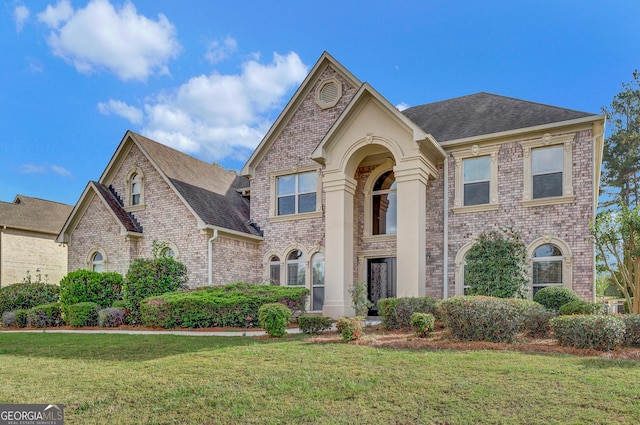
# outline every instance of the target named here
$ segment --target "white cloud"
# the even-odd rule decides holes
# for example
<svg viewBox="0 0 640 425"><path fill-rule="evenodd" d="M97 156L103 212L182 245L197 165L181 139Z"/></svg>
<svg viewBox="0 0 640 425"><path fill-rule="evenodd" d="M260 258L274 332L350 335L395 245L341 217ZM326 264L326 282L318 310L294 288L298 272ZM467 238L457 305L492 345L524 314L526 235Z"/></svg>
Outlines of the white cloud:
<svg viewBox="0 0 640 425"><path fill-rule="evenodd" d="M152 74L168 74L167 62L177 56L181 48L176 38L176 29L163 14L159 14L156 21L138 14L134 5L128 1L118 10L107 0L93 0L83 9L73 10L68 0L61 0L54 6L48 5L46 10L38 15L39 20L49 26L52 30L47 40L54 54L69 62L80 72L87 73L106 70L113 73L123 80L139 80L144 81Z"/></svg>
<svg viewBox="0 0 640 425"><path fill-rule="evenodd" d="M399 111L403 111L411 106L403 102L402 102L398 104L397 103L396 107Z"/></svg>
<svg viewBox="0 0 640 425"><path fill-rule="evenodd" d="M210 63L215 64L220 62L228 58L232 54L236 51L237 47L237 42L234 38L230 37L226 37L223 41L215 40L209 43L207 51L205 55L205 59Z"/></svg>
<svg viewBox="0 0 640 425"><path fill-rule="evenodd" d="M72 173L63 167L56 165L51 165L50 168L53 172L59 175L66 177L72 177Z"/></svg>
<svg viewBox="0 0 640 425"><path fill-rule="evenodd" d="M279 113L287 94L305 78L308 68L300 59L294 52L284 55L274 53L272 63L263 64L253 60L244 63L238 75L222 75L216 72L192 78L169 94L160 95L144 105L144 124L140 133L153 139L187 153L195 154L205 160L221 160L227 158L244 160L257 145L271 125L275 113ZM120 110L126 110L127 105L120 101ZM102 107L114 112L107 104Z"/></svg>
<svg viewBox="0 0 640 425"><path fill-rule="evenodd" d="M100 113L106 115L110 115L112 114L120 116L128 120L133 124L141 124L143 119L143 112L139 109L135 107L130 106L123 102L110 99L107 103L100 102L97 107Z"/></svg>
<svg viewBox="0 0 640 425"><path fill-rule="evenodd" d="M44 174L48 172L52 172L61 176L68 177L73 177L72 173L63 167L54 164L52 165L47 165L28 163L22 165L19 170L21 174Z"/></svg>
<svg viewBox="0 0 640 425"><path fill-rule="evenodd" d="M27 21L30 15L30 11L27 7L23 5L18 5L14 10L14 20L16 24L16 30L18 33L21 32L25 22Z"/></svg>

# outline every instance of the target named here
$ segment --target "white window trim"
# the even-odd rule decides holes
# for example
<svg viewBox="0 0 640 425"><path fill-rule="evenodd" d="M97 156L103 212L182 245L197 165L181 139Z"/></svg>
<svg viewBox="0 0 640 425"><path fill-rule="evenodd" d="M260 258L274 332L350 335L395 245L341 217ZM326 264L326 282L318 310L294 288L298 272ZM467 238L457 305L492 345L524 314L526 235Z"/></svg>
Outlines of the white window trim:
<svg viewBox="0 0 640 425"><path fill-rule="evenodd" d="M541 246L547 244L551 244L557 246L560 250L562 254L562 286L568 289L572 290L572 274L573 258L571 250L567 244L560 238L552 236L548 233L530 243L527 250L529 282L529 298L533 297L533 257L536 250Z"/></svg>
<svg viewBox="0 0 640 425"><path fill-rule="evenodd" d="M455 151L451 153L455 161L454 190L454 205L452 209L454 213L467 213L498 210L500 206L498 192L498 157L500 145L486 146L481 147L474 144L471 148ZM478 157L490 156L490 184L489 203L477 205L464 206L464 186L463 163L464 159L480 158Z"/></svg>
<svg viewBox="0 0 640 425"><path fill-rule="evenodd" d="M465 257L476 241L467 244L461 247L458 251L456 255L454 263L455 265L455 296L459 296L464 295L464 261Z"/></svg>
<svg viewBox="0 0 640 425"><path fill-rule="evenodd" d="M572 143L576 133L556 135L552 136L547 132L543 137L521 142L520 143L523 149L523 174L524 184L523 197L521 203L524 207L532 207L546 205L563 204L575 202L576 197L574 193L572 182ZM531 150L537 148L558 146L564 145L563 160L563 195L561 196L533 199L533 190L532 159Z"/></svg>
<svg viewBox="0 0 640 425"><path fill-rule="evenodd" d="M90 250L86 260L86 270L93 271L93 264L94 266L93 258L95 254L100 253L103 259L102 262L103 269L103 273L108 271L107 266L108 263L106 254L104 250L99 247L95 246Z"/></svg>
<svg viewBox="0 0 640 425"><path fill-rule="evenodd" d="M125 211L130 212L140 211L145 209L145 199L144 195L145 191L144 183L145 181L144 174L140 168L134 165L128 172L126 176L125 183L125 205L124 207ZM134 175L139 175L140 185L140 200L138 204L132 206L132 180Z"/></svg>
<svg viewBox="0 0 640 425"><path fill-rule="evenodd" d="M312 310L313 306L313 289L316 287L323 287L325 290L325 296L326 294L326 257L323 249L318 247L312 250L309 256L309 268L308 266L309 274L308 278L310 291L309 300L308 311L315 312L320 312L323 310ZM325 271L325 278L322 286L318 285L314 286L313 281L313 258L318 254L322 254Z"/></svg>
<svg viewBox="0 0 640 425"><path fill-rule="evenodd" d="M270 196L269 221L274 222L315 218L322 216L322 182L321 169L313 165L302 167L295 167L283 170L274 171L269 173L270 183ZM316 190L316 210L311 212L289 214L285 215L277 215L277 201L278 197L277 190L277 183L278 177L297 174L307 173L308 172L317 171L316 179L317 183Z"/></svg>
<svg viewBox="0 0 640 425"><path fill-rule="evenodd" d="M373 188L378 179L385 173L389 171L393 171L394 163L391 158L387 158L386 160L372 171L366 181L364 187L364 223L363 236L362 238L364 242L392 242L397 240L397 234L384 234L372 235L373 225L372 217L373 213Z"/></svg>
<svg viewBox="0 0 640 425"><path fill-rule="evenodd" d="M280 279L279 286L283 286L284 267L285 261L284 263L283 257L280 253L274 250L269 250L263 257L263 282L271 283L271 275L270 270L271 262L271 258L275 256L275 257L279 258L280 275Z"/></svg>

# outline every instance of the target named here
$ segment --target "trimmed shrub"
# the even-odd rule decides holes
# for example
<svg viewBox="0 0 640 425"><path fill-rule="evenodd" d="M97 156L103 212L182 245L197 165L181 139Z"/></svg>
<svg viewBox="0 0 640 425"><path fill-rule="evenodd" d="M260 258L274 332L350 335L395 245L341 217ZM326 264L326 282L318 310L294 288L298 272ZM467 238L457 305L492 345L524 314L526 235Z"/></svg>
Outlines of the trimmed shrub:
<svg viewBox="0 0 640 425"><path fill-rule="evenodd" d="M571 315L594 314L606 314L607 311L607 307L601 304L593 303L581 300L572 301L561 306L559 310L559 315Z"/></svg>
<svg viewBox="0 0 640 425"><path fill-rule="evenodd" d="M269 336L276 337L283 337L286 333L286 327L291 317L291 310L284 305L279 303L269 303L261 306L258 311L258 318L261 326Z"/></svg>
<svg viewBox="0 0 640 425"><path fill-rule="evenodd" d="M100 306L96 303L90 302L84 302L82 303L74 304L67 306L65 313L65 320L71 327L96 326L98 321L98 311L100 310Z"/></svg>
<svg viewBox="0 0 640 425"><path fill-rule="evenodd" d="M16 312L14 311L8 311L2 313L2 323L3 327L8 327L17 326Z"/></svg>
<svg viewBox="0 0 640 425"><path fill-rule="evenodd" d="M522 326L521 330L526 335L535 338L546 337L550 331L550 319L554 317L554 313L548 310L543 306L535 301L522 299L510 299L509 302L517 308L522 319Z"/></svg>
<svg viewBox="0 0 640 425"><path fill-rule="evenodd" d="M435 317L431 314L416 312L411 317L411 326L414 330L415 334L419 337L424 338L434 331Z"/></svg>
<svg viewBox="0 0 640 425"><path fill-rule="evenodd" d="M350 341L357 340L361 337L364 324L364 318L360 316L354 317L342 317L338 319L337 325L337 329L345 343Z"/></svg>
<svg viewBox="0 0 640 425"><path fill-rule="evenodd" d="M331 329L333 322L330 317L318 316L300 316L298 319L298 324L301 331L306 334L314 335L318 334L323 331Z"/></svg>
<svg viewBox="0 0 640 425"><path fill-rule="evenodd" d="M77 270L68 274L60 282L60 301L64 311L69 305L87 302L93 302L103 307L110 307L114 301L122 298L122 294L123 276L116 272L102 273L86 270Z"/></svg>
<svg viewBox="0 0 640 425"><path fill-rule="evenodd" d="M122 300L115 300L111 305L112 308L126 308L126 301Z"/></svg>
<svg viewBox="0 0 640 425"><path fill-rule="evenodd" d="M165 328L183 327L190 328L227 326L234 327L253 327L258 321L258 310L262 305L276 302L287 306L293 313L304 312L304 307L309 293L309 289L298 287L288 287L265 285L252 285L244 283L185 292L175 292L145 299L140 306L140 320L145 326Z"/></svg>
<svg viewBox="0 0 640 425"><path fill-rule="evenodd" d="M112 307L99 310L98 315L98 326L103 327L117 327L125 324L126 318L126 310L123 308L114 308Z"/></svg>
<svg viewBox="0 0 640 425"><path fill-rule="evenodd" d="M385 329L391 330L396 329L411 328L411 318L413 314L417 312L430 314L434 314L439 305L439 301L431 297L408 297L406 298L390 298L380 299L377 304L379 313L382 318L382 323Z"/></svg>
<svg viewBox="0 0 640 425"><path fill-rule="evenodd" d="M134 323L138 323L140 319L140 303L146 298L185 289L187 288L187 269L185 265L171 258L164 257L153 259L138 258L129 267L123 289L123 297L125 301L125 307L130 311L130 320Z"/></svg>
<svg viewBox="0 0 640 425"><path fill-rule="evenodd" d="M28 323L28 314L29 310L25 309L19 309L14 312L15 314L15 323L17 327L22 328L26 327Z"/></svg>
<svg viewBox="0 0 640 425"><path fill-rule="evenodd" d="M29 309L36 306L56 302L59 300L59 292L60 288L56 285L47 284L45 283L37 282L35 283L18 283L0 288L0 312L13 311L21 309Z"/></svg>
<svg viewBox="0 0 640 425"><path fill-rule="evenodd" d="M622 319L615 316L597 315L576 315L574 316L561 316L551 319L551 325L555 338L559 341L560 345L577 348L590 348L603 351L609 351L624 343L625 339L625 324Z"/></svg>
<svg viewBox="0 0 640 425"><path fill-rule="evenodd" d="M441 303L441 310L446 327L450 330L452 336L465 341L479 341L502 342L511 341L516 334L520 332L522 325L522 318L517 308L506 299L480 296L461 296L448 299Z"/></svg>
<svg viewBox="0 0 640 425"><path fill-rule="evenodd" d="M64 322L62 316L61 304L57 302L55 303L46 304L34 307L28 310L27 323L32 326L40 328L61 326Z"/></svg>
<svg viewBox="0 0 640 425"><path fill-rule="evenodd" d="M557 312L564 305L570 302L582 300L574 291L567 288L556 286L549 286L543 288L536 292L533 300L541 304L548 309Z"/></svg>
<svg viewBox="0 0 640 425"><path fill-rule="evenodd" d="M621 318L625 325L625 346L632 347L640 347L640 314L630 314L621 316Z"/></svg>

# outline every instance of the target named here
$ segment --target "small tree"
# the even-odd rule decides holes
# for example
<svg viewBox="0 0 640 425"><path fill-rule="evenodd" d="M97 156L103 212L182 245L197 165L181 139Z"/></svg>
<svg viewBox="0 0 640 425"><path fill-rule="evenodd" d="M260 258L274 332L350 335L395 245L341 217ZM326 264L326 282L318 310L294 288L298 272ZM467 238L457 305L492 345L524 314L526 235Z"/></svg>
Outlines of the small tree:
<svg viewBox="0 0 640 425"><path fill-rule="evenodd" d="M353 286L349 290L352 300L352 307L354 308L356 316L366 316L369 309L375 305L368 299L367 292L367 288L365 282L360 281L358 282L354 282Z"/></svg>
<svg viewBox="0 0 640 425"><path fill-rule="evenodd" d="M526 259L526 247L519 233L508 227L504 227L499 230L492 230L483 232L465 256L465 282L469 287L469 295L481 295L505 298L524 298L527 293L527 277L525 269Z"/></svg>
<svg viewBox="0 0 640 425"><path fill-rule="evenodd" d="M623 204L619 212L605 211L598 214L595 221L591 225L591 232L594 238L599 255L599 259L610 274L611 280L617 287L623 295L630 307L630 311L634 314L640 314L640 211L638 207L632 209Z"/></svg>

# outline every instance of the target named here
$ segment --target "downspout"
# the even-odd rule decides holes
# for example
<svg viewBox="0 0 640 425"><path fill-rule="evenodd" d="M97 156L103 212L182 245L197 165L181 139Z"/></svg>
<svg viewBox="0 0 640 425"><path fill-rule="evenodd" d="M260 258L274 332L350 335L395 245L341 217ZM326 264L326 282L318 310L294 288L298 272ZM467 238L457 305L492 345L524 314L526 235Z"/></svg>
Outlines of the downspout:
<svg viewBox="0 0 640 425"><path fill-rule="evenodd" d="M448 260L449 256L448 247L448 207L449 202L448 195L449 182L448 175L448 153L444 162L443 172L444 176L444 186L443 209L443 227L444 225L443 238L444 247L443 258L443 298L448 300Z"/></svg>
<svg viewBox="0 0 640 425"><path fill-rule="evenodd" d="M218 230L217 228L213 228L213 235L208 241L208 286L213 286L212 281L212 256L213 254L212 249L213 243L218 237Z"/></svg>

